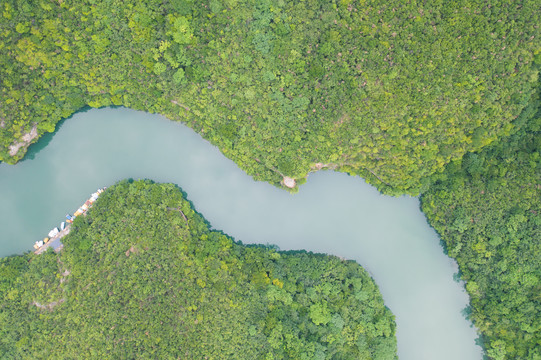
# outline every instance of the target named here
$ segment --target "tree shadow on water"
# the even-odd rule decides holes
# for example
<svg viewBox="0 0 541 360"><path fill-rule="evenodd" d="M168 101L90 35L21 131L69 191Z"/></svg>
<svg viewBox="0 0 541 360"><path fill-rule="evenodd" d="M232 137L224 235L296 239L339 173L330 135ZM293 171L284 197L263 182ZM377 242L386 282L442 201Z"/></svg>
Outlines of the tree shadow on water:
<svg viewBox="0 0 541 360"><path fill-rule="evenodd" d="M40 136L37 142L34 143L29 146L27 151L23 158L19 162L21 163L28 160L34 160L37 154L46 147L47 147L54 137L62 127L66 121L78 114L86 112L92 109L94 109L89 106L85 106L68 117L60 120L55 126L54 132L50 133L46 133Z"/></svg>

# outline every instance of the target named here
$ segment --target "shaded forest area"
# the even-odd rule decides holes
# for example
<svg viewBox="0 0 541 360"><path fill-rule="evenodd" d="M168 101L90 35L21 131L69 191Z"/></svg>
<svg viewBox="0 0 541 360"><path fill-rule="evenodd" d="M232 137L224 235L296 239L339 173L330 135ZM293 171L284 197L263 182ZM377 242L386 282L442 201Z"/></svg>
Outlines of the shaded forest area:
<svg viewBox="0 0 541 360"><path fill-rule="evenodd" d="M53 355L58 359L306 359L396 359L395 318L386 307L373 279L355 261L344 261L332 256L302 252L281 252L264 246L243 246L217 230L212 232L203 217L195 212L178 187L168 184L154 184L148 181L124 181L106 190L87 214L76 219L69 235L63 239L65 247L58 255L51 250L42 255L29 254L0 259L0 357L4 359L43 359Z"/></svg>
<svg viewBox="0 0 541 360"><path fill-rule="evenodd" d="M494 359L541 359L541 165L541 111L517 133L501 142L479 153L468 154L463 160L449 167L446 179L437 182L422 197L422 208L430 222L441 235L449 255L457 259L463 279L467 281L466 288L471 298L471 318L484 336L488 347L488 355Z"/></svg>

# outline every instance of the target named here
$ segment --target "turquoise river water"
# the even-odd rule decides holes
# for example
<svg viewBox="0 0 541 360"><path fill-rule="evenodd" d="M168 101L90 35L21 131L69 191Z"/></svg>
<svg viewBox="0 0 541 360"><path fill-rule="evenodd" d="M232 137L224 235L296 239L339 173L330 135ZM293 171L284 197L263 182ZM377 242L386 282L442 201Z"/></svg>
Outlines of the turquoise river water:
<svg viewBox="0 0 541 360"><path fill-rule="evenodd" d="M63 220L66 213L72 213L99 187L108 186L124 178L147 178L159 182L171 182L179 185L212 226L245 243L274 243L284 250L300 249L331 254L355 260L370 272L381 290L386 304L396 316L399 358L403 360L481 360L482 350L475 342L478 334L461 313L469 301L462 284L453 281L453 274L457 272L456 264L443 253L437 234L429 226L419 207L419 199L410 197L395 198L381 195L361 179L330 171L311 174L295 196L263 182L256 182L205 140L188 128L159 116L126 109L100 109L79 113L63 123L54 135L48 135L32 146L26 159L15 166L0 164L0 256L22 253L31 249L34 242L42 238Z"/></svg>

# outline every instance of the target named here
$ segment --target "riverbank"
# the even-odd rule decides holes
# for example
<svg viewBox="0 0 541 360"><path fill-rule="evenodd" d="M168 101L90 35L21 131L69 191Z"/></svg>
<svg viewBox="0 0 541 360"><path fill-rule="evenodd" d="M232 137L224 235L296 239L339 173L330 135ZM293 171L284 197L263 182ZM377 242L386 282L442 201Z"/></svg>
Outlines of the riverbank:
<svg viewBox="0 0 541 360"><path fill-rule="evenodd" d="M256 238L259 243L277 244L282 250L305 250L333 254L356 260L370 271L380 288L386 304L396 316L399 359L479 360L483 357L474 342L477 336L461 313L468 301L461 286L453 281L454 268L448 257L444 256L437 235L428 225L416 199L407 197L395 198L383 196L360 179L329 171L313 173L295 196L261 182L256 182L190 129L161 117L125 109L101 109L79 114L64 123L47 146L32 154L33 158L14 166L0 164L0 212L3 230L0 248L5 255L24 252L54 224L64 217L67 209L75 209L81 202L72 199L85 199L100 184L111 184L123 178L143 178L178 184L214 228L219 229L245 244ZM100 128L99 147L90 135ZM13 239L27 239L30 243L17 242Z"/></svg>
<svg viewBox="0 0 541 360"><path fill-rule="evenodd" d="M45 239L41 241L37 241L34 245L35 250L34 253L38 255L44 253L48 248L52 247L55 252L58 252L62 249L63 245L60 240L70 232L71 224L76 217L82 215L86 215L86 213L92 206L92 205L98 198L103 191L105 191L106 187L99 189L91 195L89 199L75 211L73 215L66 215L67 221L61 223L61 231L56 228L52 229L49 233L49 237L43 238Z"/></svg>
<svg viewBox="0 0 541 360"><path fill-rule="evenodd" d="M41 254L51 247L52 247L55 252L59 252L62 249L63 245L61 241L59 240L68 234L69 234L71 225L67 225L64 230L60 231L56 236L48 240L48 242L43 244L43 245L33 252L38 255L40 255Z"/></svg>

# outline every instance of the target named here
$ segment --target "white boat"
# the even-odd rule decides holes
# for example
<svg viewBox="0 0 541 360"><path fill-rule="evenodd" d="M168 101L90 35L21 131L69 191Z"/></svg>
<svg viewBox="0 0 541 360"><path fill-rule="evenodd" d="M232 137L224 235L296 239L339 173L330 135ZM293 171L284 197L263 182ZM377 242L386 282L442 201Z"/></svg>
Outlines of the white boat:
<svg viewBox="0 0 541 360"><path fill-rule="evenodd" d="M51 238L57 235L59 232L58 228L55 227L55 228L51 230L48 234L48 237Z"/></svg>

